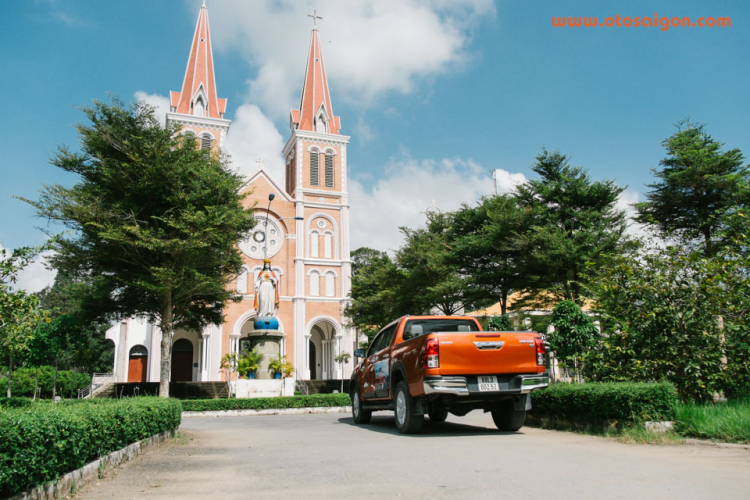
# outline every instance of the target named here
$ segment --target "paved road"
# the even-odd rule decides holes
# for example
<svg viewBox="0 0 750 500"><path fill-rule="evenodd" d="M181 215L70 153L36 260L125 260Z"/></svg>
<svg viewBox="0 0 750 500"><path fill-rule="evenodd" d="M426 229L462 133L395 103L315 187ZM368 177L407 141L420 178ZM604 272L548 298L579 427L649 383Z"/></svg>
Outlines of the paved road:
<svg viewBox="0 0 750 500"><path fill-rule="evenodd" d="M314 498L364 498L387 497L420 498L552 498L556 500L590 498L729 499L750 498L750 450L688 445L677 446L629 445L597 437L527 428L513 434L495 432L490 416L474 412L463 418L451 417L443 424L425 422L425 434L404 437L396 432L392 415L384 412L373 417L371 425L355 426L348 414L265 416L184 419L179 439L148 452L120 468L110 471L103 480L85 487L75 498L94 499L178 498L183 499Z"/></svg>

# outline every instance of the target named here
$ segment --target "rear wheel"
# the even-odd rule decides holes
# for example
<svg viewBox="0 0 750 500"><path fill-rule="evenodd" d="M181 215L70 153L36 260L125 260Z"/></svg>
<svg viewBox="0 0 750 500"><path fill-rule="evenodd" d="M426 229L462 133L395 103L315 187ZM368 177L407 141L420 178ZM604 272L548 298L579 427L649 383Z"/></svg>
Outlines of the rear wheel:
<svg viewBox="0 0 750 500"><path fill-rule="evenodd" d="M408 386L402 381L397 384L394 401L395 405L395 415L396 425L399 432L407 434L420 432L423 424L424 415L414 415L415 403L409 393Z"/></svg>
<svg viewBox="0 0 750 500"><path fill-rule="evenodd" d="M516 410L512 401L509 400L504 402L497 408L491 411L493 420L498 429L502 431L514 432L520 429L524 425L526 414L526 410Z"/></svg>
<svg viewBox="0 0 750 500"><path fill-rule="evenodd" d="M363 409L359 391L359 389L355 387L355 388L351 394L352 404L352 411L353 419L356 424L366 424L370 422L372 414L372 411L370 410Z"/></svg>

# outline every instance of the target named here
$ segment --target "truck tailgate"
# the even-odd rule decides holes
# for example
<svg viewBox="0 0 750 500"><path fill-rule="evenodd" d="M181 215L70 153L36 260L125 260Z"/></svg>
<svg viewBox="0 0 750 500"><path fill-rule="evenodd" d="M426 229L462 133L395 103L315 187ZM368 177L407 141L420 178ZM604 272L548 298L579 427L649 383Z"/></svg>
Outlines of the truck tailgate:
<svg viewBox="0 0 750 500"><path fill-rule="evenodd" d="M535 373L543 371L544 367L537 366L534 339L539 337L534 333L517 332L450 332L438 334L439 350L440 375L471 375L521 373Z"/></svg>

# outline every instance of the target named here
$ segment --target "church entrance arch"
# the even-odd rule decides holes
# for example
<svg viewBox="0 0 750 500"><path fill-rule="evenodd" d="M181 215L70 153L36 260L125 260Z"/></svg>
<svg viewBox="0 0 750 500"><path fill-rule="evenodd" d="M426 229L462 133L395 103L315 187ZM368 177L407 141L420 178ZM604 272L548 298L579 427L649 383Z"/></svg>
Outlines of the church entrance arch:
<svg viewBox="0 0 750 500"><path fill-rule="evenodd" d="M128 382L147 382L148 352L146 347L142 345L136 345L131 348L129 353L128 374Z"/></svg>
<svg viewBox="0 0 750 500"><path fill-rule="evenodd" d="M309 352L308 367L311 379L329 380L338 378L338 371L335 365L334 359L338 353L338 343L340 328L338 324L335 320L326 318L314 321L310 329L309 344L308 348Z"/></svg>
<svg viewBox="0 0 750 500"><path fill-rule="evenodd" d="M178 382L191 381L193 372L193 345L191 341L185 338L177 340L173 345L172 355L171 382Z"/></svg>

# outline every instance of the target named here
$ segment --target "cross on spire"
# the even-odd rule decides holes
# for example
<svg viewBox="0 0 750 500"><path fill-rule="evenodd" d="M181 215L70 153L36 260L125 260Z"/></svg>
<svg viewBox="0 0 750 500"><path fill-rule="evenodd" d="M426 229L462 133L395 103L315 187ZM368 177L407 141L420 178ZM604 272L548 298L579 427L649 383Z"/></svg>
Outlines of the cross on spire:
<svg viewBox="0 0 750 500"><path fill-rule="evenodd" d="M317 10L314 10L314 12L312 15L308 14L307 17L309 17L313 18L314 26L314 28L312 29L317 29L317 21L318 19L322 20L323 18L317 15Z"/></svg>
<svg viewBox="0 0 750 500"><path fill-rule="evenodd" d="M259 167L259 168L263 168L263 165L267 163L267 160L261 156L256 159L256 163L258 163Z"/></svg>

